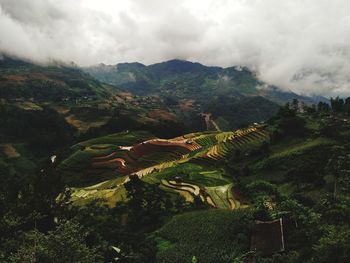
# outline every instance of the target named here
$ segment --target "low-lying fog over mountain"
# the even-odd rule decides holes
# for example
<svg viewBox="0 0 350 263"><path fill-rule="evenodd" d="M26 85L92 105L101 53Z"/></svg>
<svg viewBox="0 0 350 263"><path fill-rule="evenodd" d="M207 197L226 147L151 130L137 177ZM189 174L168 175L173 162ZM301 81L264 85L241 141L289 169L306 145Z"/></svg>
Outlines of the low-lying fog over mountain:
<svg viewBox="0 0 350 263"><path fill-rule="evenodd" d="M101 63L112 64L124 62L140 62L146 64L151 64L172 59L181 59L200 62L207 65L230 66L245 66L256 72L263 81L298 93L330 96L349 95L350 47L350 2L346 0L284 0L253 0L249 1L239 0L180 0L175 2L159 0L138 1L134 0L123 1L105 0L98 1L88 0L64 0L58 1L48 0L0 0L0 52L43 63L55 61L74 62L83 66Z"/></svg>

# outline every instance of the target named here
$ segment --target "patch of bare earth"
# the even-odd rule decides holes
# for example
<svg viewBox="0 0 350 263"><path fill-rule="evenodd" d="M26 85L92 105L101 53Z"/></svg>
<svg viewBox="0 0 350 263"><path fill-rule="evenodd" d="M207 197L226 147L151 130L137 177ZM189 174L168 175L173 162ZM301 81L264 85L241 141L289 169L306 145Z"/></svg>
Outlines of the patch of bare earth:
<svg viewBox="0 0 350 263"><path fill-rule="evenodd" d="M172 121L177 119L175 114L168 112L164 110L158 109L154 109L156 110L149 111L147 115L149 118L163 120L168 120Z"/></svg>
<svg viewBox="0 0 350 263"><path fill-rule="evenodd" d="M42 73L38 72L33 72L35 73L31 73L31 77L34 79L41 80L49 80L49 77L46 75Z"/></svg>
<svg viewBox="0 0 350 263"><path fill-rule="evenodd" d="M65 118L65 119L67 122L68 123L76 128L77 128L80 133L85 133L91 128L96 128L101 127L101 126L106 124L110 118L111 117L105 117L100 119L93 122L86 122L79 119L74 115L70 115Z"/></svg>
<svg viewBox="0 0 350 263"><path fill-rule="evenodd" d="M53 107L58 113L63 115L69 112L70 110L70 108L66 106L53 106Z"/></svg>
<svg viewBox="0 0 350 263"><path fill-rule="evenodd" d="M5 155L10 159L19 158L21 156L13 146L12 144L8 143L4 144L2 144L1 147Z"/></svg>
<svg viewBox="0 0 350 263"><path fill-rule="evenodd" d="M10 81L25 81L27 78L25 76L19 75L5 75L4 78Z"/></svg>
<svg viewBox="0 0 350 263"><path fill-rule="evenodd" d="M28 102L30 101L26 102L20 102L15 104L20 108L24 110L38 111L42 111L43 109L42 107L32 102Z"/></svg>
<svg viewBox="0 0 350 263"><path fill-rule="evenodd" d="M194 108L194 102L195 102L194 100L184 99L179 102L179 106L182 111L186 111L193 110Z"/></svg>

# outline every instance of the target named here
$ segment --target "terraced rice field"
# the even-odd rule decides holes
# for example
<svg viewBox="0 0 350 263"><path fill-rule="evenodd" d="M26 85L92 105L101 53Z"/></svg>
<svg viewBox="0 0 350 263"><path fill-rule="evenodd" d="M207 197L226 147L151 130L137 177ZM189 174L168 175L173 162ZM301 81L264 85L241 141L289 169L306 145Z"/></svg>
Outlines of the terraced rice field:
<svg viewBox="0 0 350 263"><path fill-rule="evenodd" d="M226 184L228 185L224 185L215 187L206 187L205 190L211 197L216 206L216 207L228 209L232 210L234 209L238 209L240 206L240 202L234 198L232 191L233 184Z"/></svg>
<svg viewBox="0 0 350 263"><path fill-rule="evenodd" d="M167 167L167 163L180 159L186 154L201 148L201 146L194 142L190 142L184 139L175 141L171 140L152 139L132 146L122 146L110 144L100 144L88 146L84 146L84 148L76 150L68 159L61 163L60 168L63 170L77 170L90 168L91 169L112 169L115 173L115 175L124 175L139 172L140 177L156 169L160 169Z"/></svg>
<svg viewBox="0 0 350 263"><path fill-rule="evenodd" d="M258 146L269 139L269 134L263 128L251 127L233 132L215 132L193 133L168 140L158 139L152 139L133 145L97 144L85 146L85 149L77 151L71 156L72 160L65 162L66 167L75 163L76 159L83 159L83 163L89 162L88 169L110 169L115 179L104 181L89 187L73 189L73 196L77 202L83 202L94 199L105 198L109 204L125 199L125 189L123 185L129 180L129 175L136 175L147 183L158 184L164 190L177 193L183 196L187 201L192 202L196 196L211 207L227 209L236 209L241 207L240 202L235 199L232 189L232 179L225 177L224 172L214 168L217 160L223 158L233 150L245 151Z"/></svg>
<svg viewBox="0 0 350 263"><path fill-rule="evenodd" d="M200 138L201 143L205 142L205 145L209 146L206 152L204 152L195 156L194 159L199 160L206 162L210 161L210 159L215 161L221 158L224 158L227 154L233 150L246 150L250 148L260 144L265 141L269 140L269 134L265 131L254 127L243 130L239 130L235 132L226 132L215 135L216 144L211 144L212 138Z"/></svg>
<svg viewBox="0 0 350 263"><path fill-rule="evenodd" d="M161 180L162 186L169 188L181 194L186 198L186 196L181 193L184 192L191 195L193 200L193 196L195 196L199 197L202 201L215 208L219 208L218 207L213 201L212 197L206 193L204 189L199 186L198 185L189 183L172 181Z"/></svg>
<svg viewBox="0 0 350 263"><path fill-rule="evenodd" d="M71 188L72 193L71 196L71 200L74 204L79 205L85 204L93 200L102 200L100 201L109 204L107 205L114 206L116 202L122 202L126 200L126 191L123 185L130 180L128 176L124 176L116 179L112 180L105 181L91 186L83 188Z"/></svg>
<svg viewBox="0 0 350 263"><path fill-rule="evenodd" d="M179 193L181 195L187 200L193 200L193 196L197 196L204 202L210 206L215 208L230 209L228 210L239 209L240 205L239 201L235 200L235 199L232 193L232 184L225 185L212 187L202 187L198 185L191 183L179 182L173 181L161 180L161 185L174 191Z"/></svg>

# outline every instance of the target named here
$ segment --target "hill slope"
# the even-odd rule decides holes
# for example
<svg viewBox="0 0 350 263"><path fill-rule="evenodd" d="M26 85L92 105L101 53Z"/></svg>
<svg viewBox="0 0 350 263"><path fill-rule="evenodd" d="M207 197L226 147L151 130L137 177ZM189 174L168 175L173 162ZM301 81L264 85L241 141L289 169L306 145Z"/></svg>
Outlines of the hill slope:
<svg viewBox="0 0 350 263"><path fill-rule="evenodd" d="M160 97L170 109L185 120L190 118L191 112L211 113L221 129L228 130L267 119L275 114L278 108L277 104L283 104L296 98L307 104L317 103L321 98L301 96L291 92L284 91L260 81L256 75L246 68L232 67L226 68L205 66L201 64L180 60L172 60L147 66L139 63L123 63L115 65L106 65L102 64L82 69L103 82L120 87L139 95L155 95ZM236 115L237 109L245 114ZM219 105L226 110L213 108Z"/></svg>
<svg viewBox="0 0 350 263"><path fill-rule="evenodd" d="M127 144L123 138L132 137L142 139L135 133L113 135L114 140L107 140L107 137L74 146L72 154L58 166L71 186L96 182L96 185L80 188L76 188L72 198L79 203L98 198L106 198L108 203L112 204L125 198L124 184L128 182L130 175L137 175L146 183L159 185L163 190L182 195L186 200L191 201L196 197L211 206L229 209L237 209L241 204L234 196L232 179L223 168L217 167L216 163L223 159L232 151L246 152L259 147L264 142L269 141L269 131L262 127L252 127L232 132L217 132L193 133L167 140L155 138L134 144L128 140ZM105 178L113 178L113 179L101 182Z"/></svg>
<svg viewBox="0 0 350 263"><path fill-rule="evenodd" d="M7 57L3 57L0 61L0 143L31 143L32 149L39 148L46 153L64 145L73 143L77 138L88 138L108 133L129 130L148 130L160 136L176 136L192 129L197 129L201 122L201 116L193 116L192 120L199 119L190 127L186 127L179 117L168 109L158 97L141 97L100 82L73 65L38 65L24 61Z"/></svg>
<svg viewBox="0 0 350 263"><path fill-rule="evenodd" d="M246 68L234 67L224 68L207 66L197 63L175 59L168 61L147 66L139 63L122 63L115 65L109 65L101 64L83 69L100 81L124 88L139 94L166 93L179 98L186 98L190 97L200 100L207 99L208 94L211 97L224 95L245 96L261 96L278 103L284 103L296 98L307 103L315 103L319 98L304 97L291 92L287 92L266 84L259 80L255 74Z"/></svg>

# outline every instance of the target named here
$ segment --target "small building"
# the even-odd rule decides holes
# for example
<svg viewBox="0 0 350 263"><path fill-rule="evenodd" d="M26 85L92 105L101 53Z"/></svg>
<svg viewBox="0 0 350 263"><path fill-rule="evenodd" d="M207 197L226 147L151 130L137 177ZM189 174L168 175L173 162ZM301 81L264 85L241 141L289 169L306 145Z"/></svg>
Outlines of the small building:
<svg viewBox="0 0 350 263"><path fill-rule="evenodd" d="M256 221L254 231L251 237L251 250L255 250L260 253L264 256L268 256L273 254L277 252L281 252L285 250L285 248L283 222L282 218L271 221Z"/></svg>

